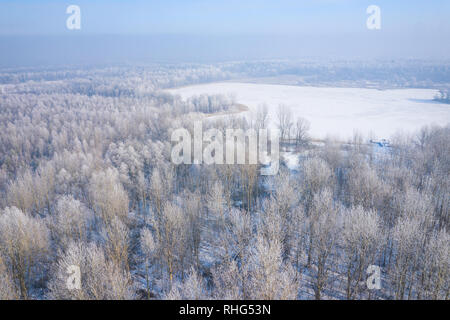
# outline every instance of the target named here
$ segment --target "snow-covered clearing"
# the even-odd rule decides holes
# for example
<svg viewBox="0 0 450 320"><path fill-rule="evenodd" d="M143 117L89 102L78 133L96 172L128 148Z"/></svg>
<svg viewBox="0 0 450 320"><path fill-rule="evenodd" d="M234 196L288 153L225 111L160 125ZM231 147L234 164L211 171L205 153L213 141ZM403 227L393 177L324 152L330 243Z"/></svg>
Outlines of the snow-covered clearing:
<svg viewBox="0 0 450 320"><path fill-rule="evenodd" d="M340 139L347 139L352 136L355 129L367 137L371 134L371 138L388 138L399 130L406 133L414 131L425 125L435 124L446 125L450 120L450 105L436 102L432 99L438 91L430 89L401 89L383 90L360 88L301 87L297 86L225 82L190 86L167 90L173 94L179 94L183 98L204 94L235 94L237 103L249 106L249 111L241 112L245 116L250 116L261 104L266 103L269 109L270 126L276 125L278 104L283 104L291 108L293 121L299 116L306 118L311 122L311 135L315 138L325 138L328 134Z"/></svg>

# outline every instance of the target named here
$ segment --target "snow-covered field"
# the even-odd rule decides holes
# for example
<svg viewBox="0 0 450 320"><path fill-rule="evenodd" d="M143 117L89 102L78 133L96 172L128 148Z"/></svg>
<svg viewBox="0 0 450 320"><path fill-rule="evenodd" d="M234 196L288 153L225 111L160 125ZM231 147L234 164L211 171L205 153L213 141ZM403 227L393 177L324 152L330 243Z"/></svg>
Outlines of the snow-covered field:
<svg viewBox="0 0 450 320"><path fill-rule="evenodd" d="M248 106L251 111L243 112L244 116L248 116L257 109L258 105L265 103L269 106L269 117L271 126L276 125L278 104L284 104L291 108L294 122L299 115L311 121L311 135L316 138L323 138L330 134L341 139L346 139L352 136L355 129L366 136L370 134L374 138L388 138L398 131L411 132L425 125L432 124L446 125L450 120L450 105L432 101L437 90L425 89L404 89L384 90L357 88L301 87L297 86L262 84L223 82L190 86L167 90L173 94L180 94L184 99L194 95L207 94L235 94L238 103Z"/></svg>

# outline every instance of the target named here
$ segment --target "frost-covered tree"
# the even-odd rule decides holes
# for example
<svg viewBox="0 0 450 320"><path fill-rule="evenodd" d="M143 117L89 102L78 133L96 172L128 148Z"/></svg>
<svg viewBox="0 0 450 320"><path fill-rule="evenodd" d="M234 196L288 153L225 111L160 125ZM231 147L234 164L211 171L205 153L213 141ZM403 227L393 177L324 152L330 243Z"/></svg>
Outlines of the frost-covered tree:
<svg viewBox="0 0 450 320"><path fill-rule="evenodd" d="M301 146L303 146L307 144L309 139L309 135L308 131L310 130L310 123L307 119L300 117L298 117L293 128L294 133L293 134L294 136L297 149Z"/></svg>
<svg viewBox="0 0 450 320"><path fill-rule="evenodd" d="M319 158L312 158L304 161L303 164L303 174L301 183L303 196L304 198L306 211L309 212L309 211L314 195L322 190L327 187L329 187L332 180L332 172L330 168L327 163L323 160Z"/></svg>
<svg viewBox="0 0 450 320"><path fill-rule="evenodd" d="M162 217L160 222L157 226L157 244L167 272L170 282L173 282L174 276L183 273L188 252L188 219L180 207L169 202L163 206Z"/></svg>
<svg viewBox="0 0 450 320"><path fill-rule="evenodd" d="M434 233L430 238L423 252L424 253L421 257L421 266L419 278L420 283L417 289L417 299L433 299L448 300L450 291L450 236L446 230L442 230L442 231Z"/></svg>
<svg viewBox="0 0 450 320"><path fill-rule="evenodd" d="M48 297L52 299L77 300L127 300L135 298L135 292L130 273L119 266L114 262L107 259L103 249L99 246L93 243L73 242L65 252L61 252L53 267L52 277L49 282L48 286L49 290ZM69 287L67 282L71 281L70 276L75 276L72 267L79 268L80 274L80 288L73 287Z"/></svg>
<svg viewBox="0 0 450 320"><path fill-rule="evenodd" d="M0 300L16 300L20 298L20 294L15 285L12 277L10 271L7 270L7 268L3 262L2 258L0 256Z"/></svg>
<svg viewBox="0 0 450 320"><path fill-rule="evenodd" d="M383 183L380 179L376 171L365 162L352 162L350 170L348 174L347 183L348 184L347 195L351 204L355 206L361 206L367 210L379 208L378 207L383 198L386 189Z"/></svg>
<svg viewBox="0 0 450 320"><path fill-rule="evenodd" d="M412 289L415 284L416 278L416 273L418 265L418 258L423 242L424 235L420 226L420 222L408 217L400 217L393 231L394 249L394 257L393 266L391 270L393 290L395 299L402 300L406 293L410 298Z"/></svg>
<svg viewBox="0 0 450 320"><path fill-rule="evenodd" d="M142 252L144 256L145 270L146 289L147 293L147 297L149 300L151 293L151 281L149 271L150 273L150 263L155 257L155 252L157 248L152 232L148 228L144 228L141 232L140 239L140 243Z"/></svg>
<svg viewBox="0 0 450 320"><path fill-rule="evenodd" d="M285 170L281 170L274 180L274 189L270 200L276 207L275 209L282 228L280 233L283 250L283 257L289 257L292 244L293 222L293 209L298 202L300 197L296 189L295 180L289 176L289 172Z"/></svg>
<svg viewBox="0 0 450 320"><path fill-rule="evenodd" d="M184 281L175 283L165 298L169 300L204 300L208 298L208 295L206 287L205 279L197 274L197 271L192 267Z"/></svg>
<svg viewBox="0 0 450 320"><path fill-rule="evenodd" d="M290 108L285 105L279 105L277 115L277 122L278 120L277 126L280 131L280 137L281 141L285 141L290 138L291 131L293 123L292 122L292 113L290 109Z"/></svg>
<svg viewBox="0 0 450 320"><path fill-rule="evenodd" d="M35 193L36 191L34 187L33 177L29 171L26 171L23 175L19 176L15 181L12 181L9 185L7 197L9 206L20 208L19 209L23 212L31 212L32 209L35 203Z"/></svg>
<svg viewBox="0 0 450 320"><path fill-rule="evenodd" d="M336 250L336 244L338 243L340 235L340 216L341 210L338 204L333 203L332 194L327 188L321 192L316 194L313 199L311 211L309 217L309 237L310 239L308 251L308 266L311 267L314 274L313 287L315 295L315 299L321 299L324 289L329 287L329 276L334 265Z"/></svg>
<svg viewBox="0 0 450 320"><path fill-rule="evenodd" d="M122 185L120 184L118 172L114 169L108 168L107 170L94 173L91 179L89 189L89 193L95 213L99 217L106 223L108 223L116 217L125 222L127 220L129 200L128 196Z"/></svg>
<svg viewBox="0 0 450 320"><path fill-rule="evenodd" d="M163 203L165 200L164 194L165 194L164 188L159 169L155 169L152 173L150 181L150 193L155 209L159 216L160 215L162 211L162 207Z"/></svg>
<svg viewBox="0 0 450 320"><path fill-rule="evenodd" d="M250 299L265 300L293 300L297 298L299 287L299 279L297 274L290 264L283 263L282 254L282 244L276 239L272 239L266 240L265 237L258 236L249 260L249 279L247 283L248 287L247 291Z"/></svg>
<svg viewBox="0 0 450 320"><path fill-rule="evenodd" d="M346 299L352 299L357 298L359 293L365 288L365 276L368 265L376 265L377 251L383 241L383 231L378 217L376 211L366 211L361 207L356 207L344 212L344 222L342 234L342 243L344 251L346 272Z"/></svg>
<svg viewBox="0 0 450 320"><path fill-rule="evenodd" d="M127 225L126 225L116 216L109 222L104 226L102 232L103 240L105 243L105 252L108 258L112 261L118 266L128 271L129 269L129 260L130 238L130 232Z"/></svg>
<svg viewBox="0 0 450 320"><path fill-rule="evenodd" d="M44 264L48 258L49 246L49 232L44 222L39 218L35 218L14 207L4 209L0 216L0 253L8 272L12 277L17 287L19 288L21 297L25 299L29 297L28 293L33 284L41 277L45 267Z"/></svg>
<svg viewBox="0 0 450 320"><path fill-rule="evenodd" d="M188 221L188 242L192 255L192 259L194 264L198 267L200 263L199 259L200 253L200 245L202 240L202 236L203 213L203 206L201 197L198 192L193 193L189 192L185 192L183 199L183 209L186 214Z"/></svg>
<svg viewBox="0 0 450 320"><path fill-rule="evenodd" d="M257 107L255 123L255 128L256 130L263 129L267 129L269 121L268 116L268 107L266 104L262 104Z"/></svg>
<svg viewBox="0 0 450 320"><path fill-rule="evenodd" d="M89 236L89 230L91 229L92 215L86 207L79 201L73 198L72 195L60 197L57 201L54 213L51 217L50 228L52 234L62 248L66 248L71 241L87 241Z"/></svg>

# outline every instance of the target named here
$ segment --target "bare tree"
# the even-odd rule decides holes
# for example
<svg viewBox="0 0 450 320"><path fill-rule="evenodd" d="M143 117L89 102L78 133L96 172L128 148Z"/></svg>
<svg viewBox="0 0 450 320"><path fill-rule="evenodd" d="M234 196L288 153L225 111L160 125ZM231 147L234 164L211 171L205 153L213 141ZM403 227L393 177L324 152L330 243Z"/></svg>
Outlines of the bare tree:
<svg viewBox="0 0 450 320"><path fill-rule="evenodd" d="M303 177L301 185L305 204L305 208L308 213L314 195L330 185L332 181L332 172L330 168L327 163L323 160L319 158L311 158L304 161L303 166Z"/></svg>
<svg viewBox="0 0 450 320"><path fill-rule="evenodd" d="M247 261L241 261L240 265L234 260L230 260L218 265L213 268L212 271L214 286L213 296L217 299L235 300L242 299L249 299L249 295L247 287L248 276L249 276L247 265Z"/></svg>
<svg viewBox="0 0 450 320"><path fill-rule="evenodd" d="M49 239L48 230L42 220L38 218L34 218L24 213L18 208L13 207L11 208L6 208L0 216L0 247L1 255L5 258L4 262L13 278L16 284L19 288L21 297L27 300L29 289L32 283L37 280L43 267L43 264L46 260L49 247Z"/></svg>
<svg viewBox="0 0 450 320"><path fill-rule="evenodd" d="M256 130L263 129L267 129L269 121L268 116L268 107L266 104L262 104L257 107L255 128Z"/></svg>
<svg viewBox="0 0 450 320"><path fill-rule="evenodd" d="M57 239L58 243L62 248L66 248L71 241L87 241L89 232L92 215L82 203L71 196L61 196L56 203L56 209L51 218L50 229L55 239Z"/></svg>
<svg viewBox="0 0 450 320"><path fill-rule="evenodd" d="M159 238L157 243L167 270L171 285L175 274L183 273L185 260L188 250L188 220L180 207L169 202L164 205L162 215L161 224L157 226L158 230Z"/></svg>
<svg viewBox="0 0 450 320"><path fill-rule="evenodd" d="M135 290L131 280L131 274L123 269L114 262L107 259L102 248L92 243L88 244L79 242L70 245L66 252L61 252L59 257L53 268L52 277L49 282L48 286L49 290L48 296L50 299L79 300L127 300L135 298ZM67 271L74 267L80 269L80 289L68 287L69 275Z"/></svg>
<svg viewBox="0 0 450 320"><path fill-rule="evenodd" d="M10 182L7 195L8 203L10 206L19 208L23 212L31 212L35 204L35 198L34 194L35 192L33 178L30 172L26 171L23 175L19 176L15 181Z"/></svg>
<svg viewBox="0 0 450 320"><path fill-rule="evenodd" d="M420 226L420 222L410 218L411 217L400 217L393 231L393 237L395 244L394 248L395 256L394 265L391 271L393 284L394 295L396 299L402 300L406 293L412 294L410 290L414 284L416 275L416 271L418 260L417 260L420 247L423 243L423 235Z"/></svg>
<svg viewBox="0 0 450 320"><path fill-rule="evenodd" d="M254 250L250 258L249 274L248 291L251 299L266 300L292 300L297 298L299 287L298 277L290 264L284 264L282 260L282 247L280 242L275 239L266 240L264 236L258 236L256 242Z"/></svg>
<svg viewBox="0 0 450 320"><path fill-rule="evenodd" d="M279 105L278 110L277 116L278 122L278 128L280 131L280 137L282 142L286 142L286 140L290 138L290 134L292 126L292 115L290 110L287 106L283 105Z"/></svg>
<svg viewBox="0 0 450 320"><path fill-rule="evenodd" d="M165 201L164 196L163 184L162 181L160 173L158 169L155 169L152 173L151 179L150 182L150 192L156 211L158 215L161 215L162 207L163 202Z"/></svg>
<svg viewBox="0 0 450 320"><path fill-rule="evenodd" d="M377 172L365 162L353 164L348 174L348 187L347 191L349 199L349 202L355 206L361 205L366 210L374 209L378 208L384 195L387 191L385 186L378 176Z"/></svg>
<svg viewBox="0 0 450 320"><path fill-rule="evenodd" d="M155 252L157 248L156 243L153 237L152 233L148 228L144 228L141 232L140 240L141 246L142 251L144 255L146 287L147 293L147 298L150 299L151 291L151 281L149 278L149 272L150 262L155 256Z"/></svg>
<svg viewBox="0 0 450 320"><path fill-rule="evenodd" d="M247 212L253 210L255 192L258 175L258 165L252 164L244 164L239 166L239 172L241 185L243 189L242 192L242 203L246 205Z"/></svg>
<svg viewBox="0 0 450 320"><path fill-rule="evenodd" d="M419 279L420 283L417 289L417 299L421 299L448 300L450 291L450 267L449 263L450 259L450 237L446 230L442 230L442 231L434 233L424 249L424 254L422 257L420 274Z"/></svg>
<svg viewBox="0 0 450 320"><path fill-rule="evenodd" d="M383 233L376 211L366 211L361 207L356 207L345 212L342 237L345 256L346 272L346 299L354 299L365 287L365 274L368 266L376 263L376 256L379 246L383 241L382 237Z"/></svg>
<svg viewBox="0 0 450 320"><path fill-rule="evenodd" d="M308 233L308 226L309 228L308 220L306 216L304 208L302 204L299 204L293 209L292 214L291 226L292 230L292 247L293 251L292 258L294 265L298 271L301 267L303 258L307 247Z"/></svg>
<svg viewBox="0 0 450 320"><path fill-rule="evenodd" d="M313 199L312 207L309 218L310 222L309 235L310 239L309 258L314 274L313 286L315 294L315 299L321 299L323 291L329 284L328 279L333 264L336 247L335 246L339 239L339 230L340 232L339 219L340 209L337 205L333 203L331 192L326 189L321 192L316 194Z"/></svg>
<svg viewBox="0 0 450 320"><path fill-rule="evenodd" d="M115 263L120 267L128 271L129 269L129 261L130 233L128 228L118 217L114 217L110 222L105 225L102 231L103 239L105 243L105 250L108 258Z"/></svg>
<svg viewBox="0 0 450 320"><path fill-rule="evenodd" d="M186 279L182 282L178 282L172 286L171 290L165 297L166 299L171 300L204 300L208 298L205 281L202 277L198 275L197 271L192 267Z"/></svg>
<svg viewBox="0 0 450 320"><path fill-rule="evenodd" d="M16 300L20 298L20 294L15 285L12 276L3 262L3 261L0 255L0 300Z"/></svg>
<svg viewBox="0 0 450 320"><path fill-rule="evenodd" d="M187 231L189 234L189 244L192 255L193 261L198 269L200 263L199 259L200 251L200 246L202 238L202 224L204 219L203 208L201 198L199 192L192 193L190 192L186 192L183 198L183 207L187 217L189 226ZM216 208L210 204L211 209L215 210ZM217 197L212 196L212 200ZM218 198L220 202L220 197Z"/></svg>
<svg viewBox="0 0 450 320"><path fill-rule="evenodd" d="M306 145L308 143L309 137L308 131L310 130L310 123L307 119L300 117L298 117L294 127L294 135L296 143L296 149L300 148L298 147Z"/></svg>
<svg viewBox="0 0 450 320"><path fill-rule="evenodd" d="M300 200L296 188L296 181L290 177L288 170L283 170L274 178L274 189L270 201L274 202L281 225L282 230L280 234L283 251L283 257L287 258L290 254L292 243L291 243L293 236L293 220L292 215L293 209Z"/></svg>
<svg viewBox="0 0 450 320"><path fill-rule="evenodd" d="M128 212L129 198L123 187L120 183L118 173L117 171L109 168L108 170L94 173L90 182L89 193L95 213L106 223L108 223L117 217L126 223Z"/></svg>

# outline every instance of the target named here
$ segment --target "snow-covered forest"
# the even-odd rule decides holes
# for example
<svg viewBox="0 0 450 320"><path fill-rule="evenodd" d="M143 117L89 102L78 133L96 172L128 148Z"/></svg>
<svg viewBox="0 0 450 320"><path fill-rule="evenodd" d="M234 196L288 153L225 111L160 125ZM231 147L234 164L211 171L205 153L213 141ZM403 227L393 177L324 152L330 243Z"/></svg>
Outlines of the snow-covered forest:
<svg viewBox="0 0 450 320"><path fill-rule="evenodd" d="M312 62L263 61L210 64L123 66L119 67L6 69L0 70L0 299L448 299L450 291L450 178L450 126L427 126L411 135L398 133L390 138L389 144L380 147L357 133L347 142L330 137L319 141L309 134L309 122L302 117L293 118L285 108L279 106L277 117L270 119L263 105L251 120L232 113L239 101L228 95L206 95L183 99L164 90L185 85L237 79L270 82L277 76L279 83L322 86L333 85L385 88L440 88L450 83L450 65L427 62L337 62L326 65ZM295 168L283 160L277 176L259 175L260 165L174 165L171 161L171 132L179 127L192 129L193 121L207 119L202 125L213 128L266 128L269 122L280 129L283 159L295 157ZM381 289L368 289L366 270L372 265L381 267ZM70 266L80 267L81 288L75 289L67 287ZM229 114L216 119L213 114Z"/></svg>

